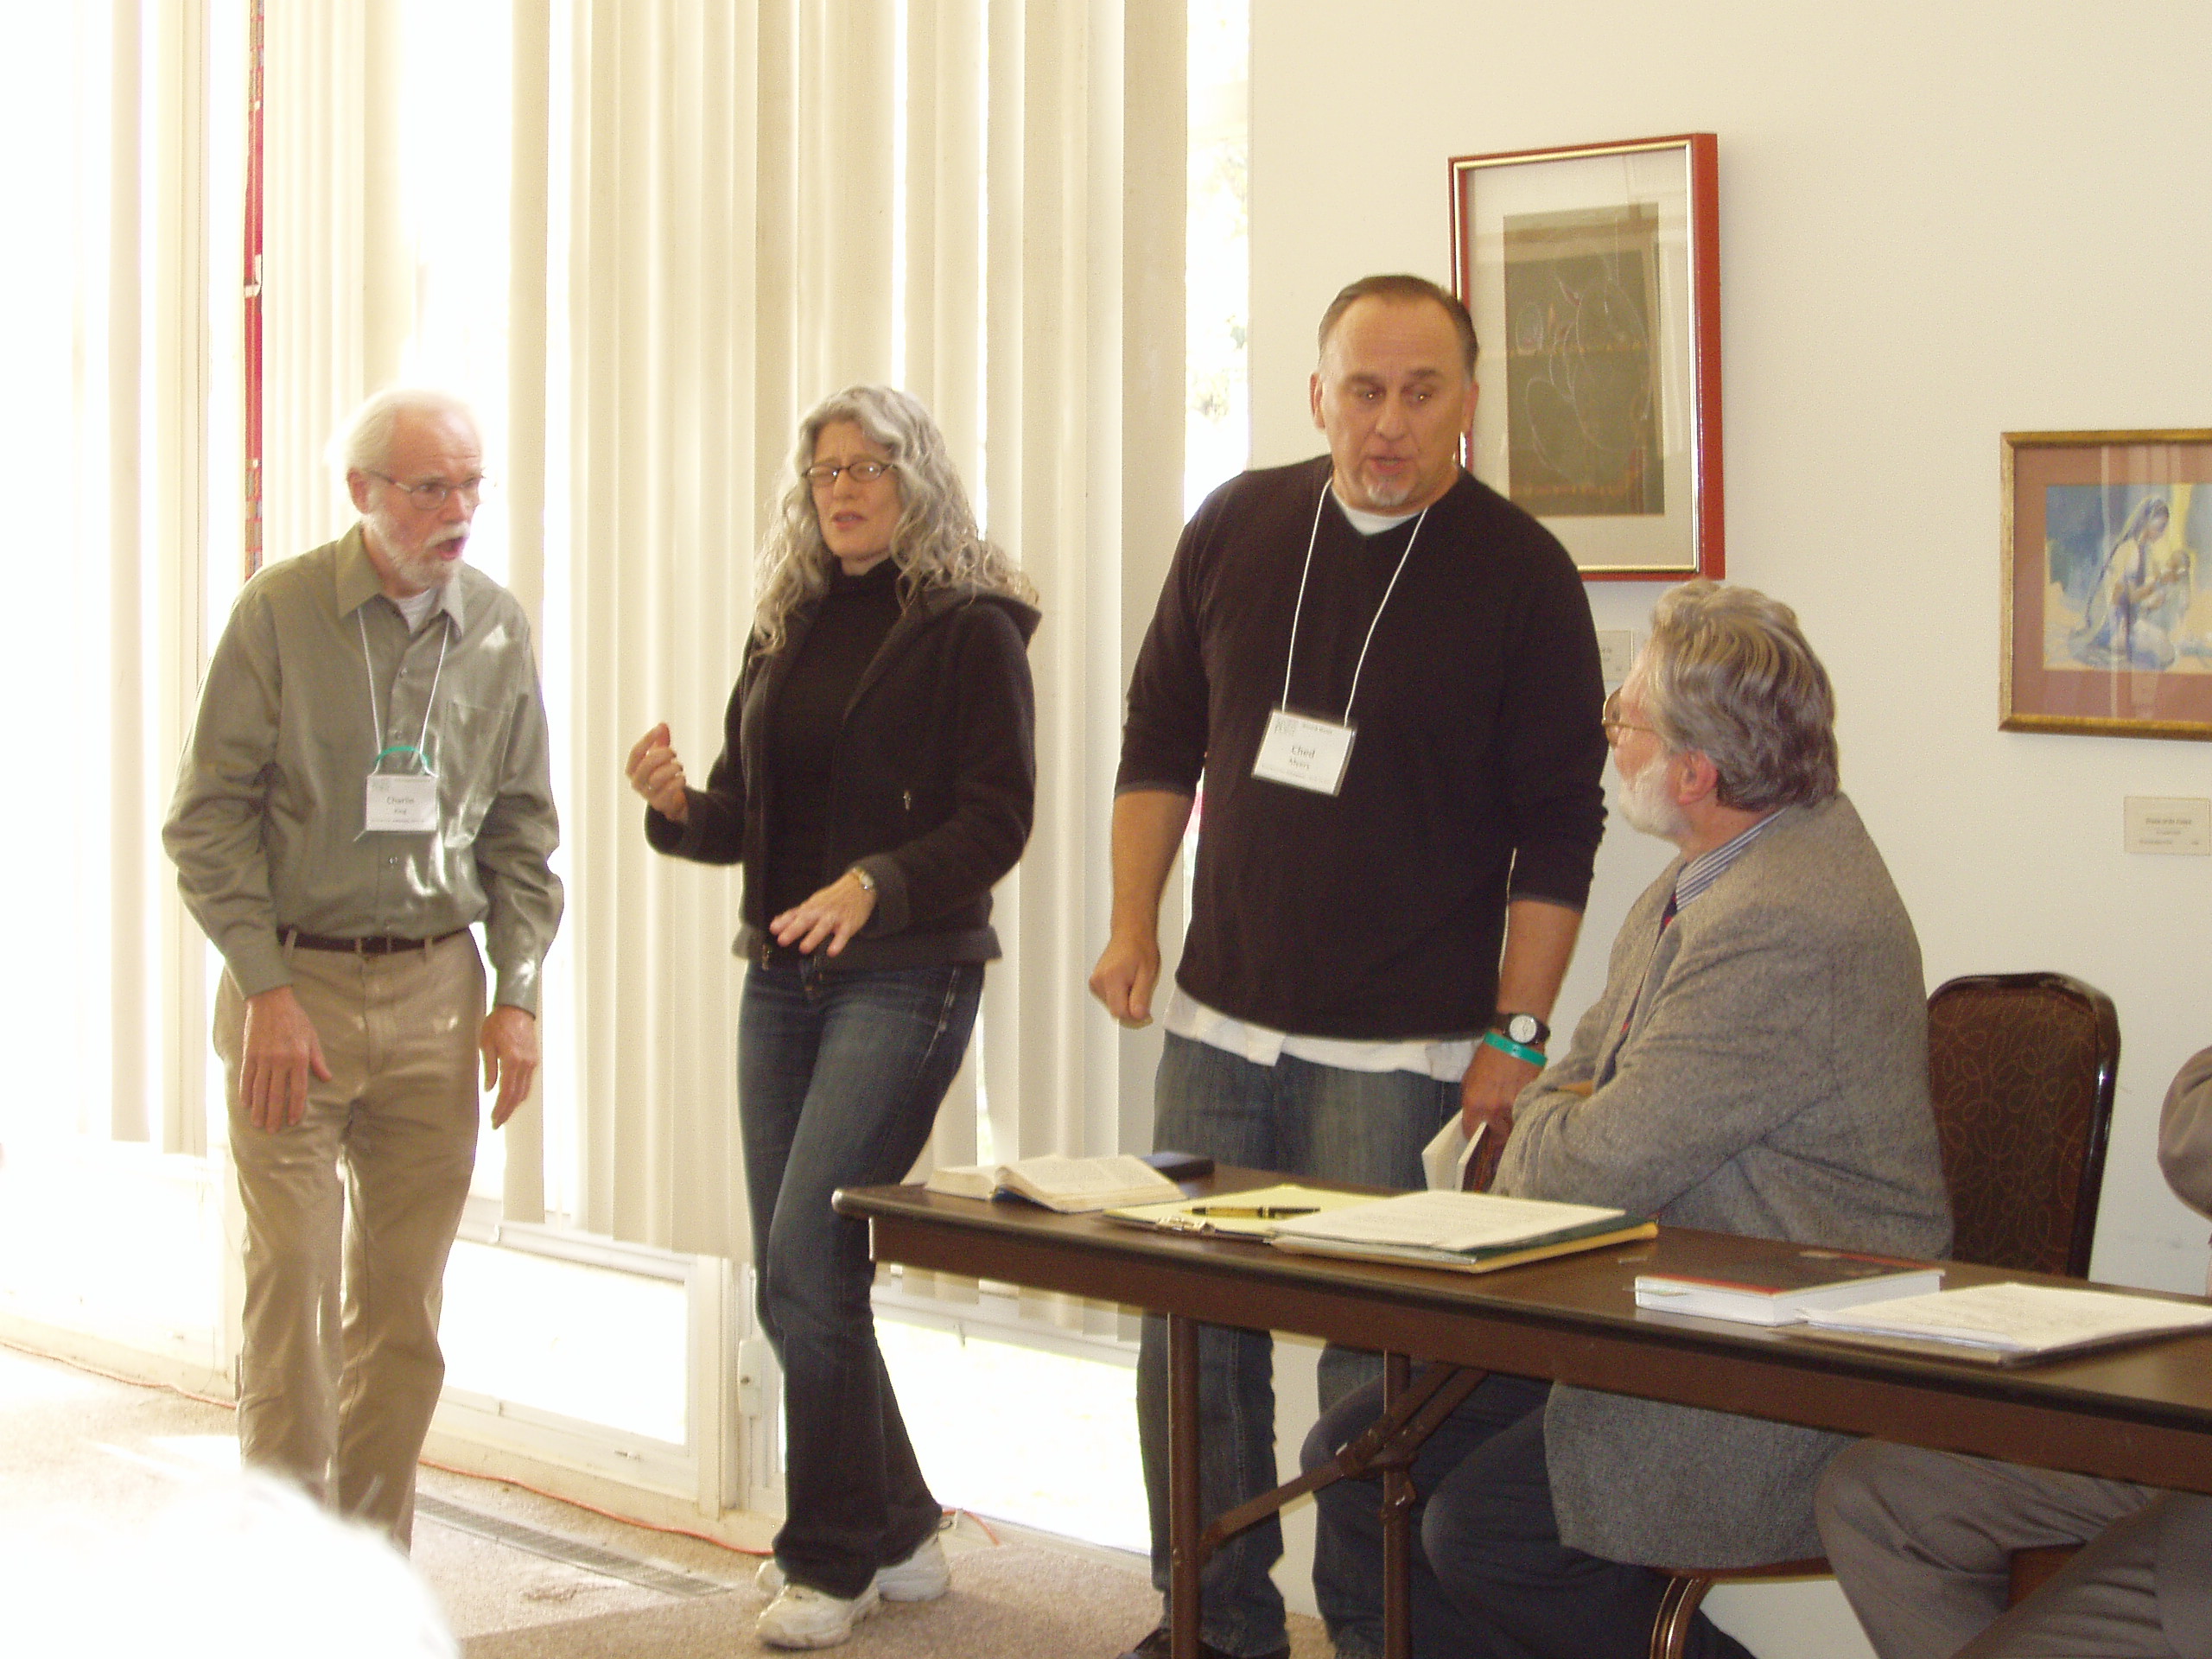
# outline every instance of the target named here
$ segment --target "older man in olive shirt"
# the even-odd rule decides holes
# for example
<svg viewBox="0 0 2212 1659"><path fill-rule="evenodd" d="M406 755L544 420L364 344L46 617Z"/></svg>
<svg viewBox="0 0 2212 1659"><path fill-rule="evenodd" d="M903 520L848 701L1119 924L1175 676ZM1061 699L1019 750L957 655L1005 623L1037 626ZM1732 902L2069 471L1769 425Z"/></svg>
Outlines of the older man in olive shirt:
<svg viewBox="0 0 2212 1659"><path fill-rule="evenodd" d="M210 664L164 836L187 906L225 957L213 1038L226 1068L232 1148L246 1218L245 1338L240 1368L239 1433L243 1461L288 1475L340 1510L383 1528L404 1548L411 1530L415 1465L443 1380L437 1325L443 1269L467 1197L478 1132L477 1054L499 1127L526 1097L538 1060L539 969L562 912L562 887L547 864L557 840L543 711L525 618L513 596L461 559L483 480L478 431L465 406L439 393L398 391L374 397L355 416L344 447L346 484L361 520L337 541L265 569L243 590ZM484 969L469 928L481 922L495 979L487 1015Z"/></svg>

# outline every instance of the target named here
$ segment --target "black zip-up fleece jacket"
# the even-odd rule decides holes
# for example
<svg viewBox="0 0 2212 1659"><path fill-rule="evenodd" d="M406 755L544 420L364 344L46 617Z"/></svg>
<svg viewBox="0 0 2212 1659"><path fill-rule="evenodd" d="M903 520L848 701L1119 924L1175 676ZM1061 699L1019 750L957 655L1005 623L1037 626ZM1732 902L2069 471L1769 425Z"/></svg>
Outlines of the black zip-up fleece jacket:
<svg viewBox="0 0 2212 1659"><path fill-rule="evenodd" d="M1005 595L963 588L927 590L905 609L858 682L846 709L833 760L822 885L857 864L877 882L877 904L868 923L824 969L857 971L996 958L1000 945L989 922L991 887L1016 863L1032 828L1035 784L1034 696L1025 650L1040 617L1036 608ZM647 807L645 836L655 850L707 863L742 863L746 876L735 953L758 961L772 943L765 908L767 849L779 826L766 747L779 693L815 618L813 606L793 613L783 648L771 658L748 640L745 666L727 707L724 744L702 790L688 790L688 822L680 824Z"/></svg>

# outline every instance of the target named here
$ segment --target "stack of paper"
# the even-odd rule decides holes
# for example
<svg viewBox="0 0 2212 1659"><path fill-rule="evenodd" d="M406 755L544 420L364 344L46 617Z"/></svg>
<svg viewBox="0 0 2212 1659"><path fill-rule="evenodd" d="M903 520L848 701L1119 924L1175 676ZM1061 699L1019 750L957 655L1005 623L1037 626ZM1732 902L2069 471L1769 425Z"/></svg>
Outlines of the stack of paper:
<svg viewBox="0 0 2212 1659"><path fill-rule="evenodd" d="M1847 1307L1810 1311L1805 1318L1808 1326L1875 1339L1895 1339L1955 1347L1962 1356L2012 1363L2212 1325L2212 1306L2155 1297L2006 1281Z"/></svg>
<svg viewBox="0 0 2212 1659"><path fill-rule="evenodd" d="M1657 1231L1653 1223L1614 1209L1445 1191L1407 1194L1281 1223L1271 1241L1276 1247L1294 1251L1440 1266L1463 1271L1484 1271L1549 1256L1651 1236Z"/></svg>

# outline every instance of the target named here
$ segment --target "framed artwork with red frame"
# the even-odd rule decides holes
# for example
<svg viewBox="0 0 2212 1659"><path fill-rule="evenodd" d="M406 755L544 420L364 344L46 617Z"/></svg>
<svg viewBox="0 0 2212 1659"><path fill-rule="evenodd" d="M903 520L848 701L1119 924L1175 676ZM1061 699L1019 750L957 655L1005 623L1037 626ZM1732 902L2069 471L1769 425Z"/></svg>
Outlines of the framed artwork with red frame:
<svg viewBox="0 0 2212 1659"><path fill-rule="evenodd" d="M2212 429L2007 433L2002 438L2004 613L2000 708L2003 730L2212 740Z"/></svg>
<svg viewBox="0 0 2212 1659"><path fill-rule="evenodd" d="M1725 574L1715 137L1701 133L1599 144L1454 157L1451 162L1454 289L1471 313L1488 360L1467 464L1478 477L1541 519L1565 544L1586 580L1676 580Z"/></svg>

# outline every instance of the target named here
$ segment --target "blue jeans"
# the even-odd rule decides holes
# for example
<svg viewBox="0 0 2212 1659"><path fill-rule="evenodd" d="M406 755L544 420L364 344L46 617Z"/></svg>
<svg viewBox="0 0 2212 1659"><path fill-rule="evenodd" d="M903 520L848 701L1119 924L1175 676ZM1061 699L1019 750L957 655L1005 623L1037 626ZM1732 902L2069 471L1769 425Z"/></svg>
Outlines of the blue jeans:
<svg viewBox="0 0 2212 1659"><path fill-rule="evenodd" d="M851 973L823 973L811 962L748 966L741 1007L739 1044L740 1111L761 1323L784 1370L786 1521L775 1539L775 1556L789 1580L848 1599L861 1594L880 1567L901 1560L935 1532L942 1513L919 1471L874 1335L870 1296L873 1274L865 1224L834 1214L830 1198L836 1188L899 1181L908 1173L929 1138L938 1109L960 1065L976 1019L984 972L980 963Z"/></svg>
<svg viewBox="0 0 2212 1659"><path fill-rule="evenodd" d="M1643 1659L1667 1580L1660 1572L1588 1555L1560 1542L1548 1482L1543 1410L1549 1383L1492 1373L1423 1444L1413 1461L1412 1650L1416 1659ZM1318 1492L1314 1575L1316 1596L1339 1659L1375 1659L1382 1653L1381 1482L1376 1478L1340 1481ZM1380 1382L1351 1394L1324 1414L1306 1441L1301 1462L1309 1470L1332 1458L1382 1414ZM1699 1613L1685 1649L1688 1659L1751 1659L1750 1654Z"/></svg>
<svg viewBox="0 0 2212 1659"><path fill-rule="evenodd" d="M1408 1071L1368 1073L1324 1066L1286 1056L1272 1066L1255 1065L1222 1049L1169 1033L1156 1077L1154 1147L1204 1154L1224 1163L1402 1188L1422 1186L1420 1152L1459 1101L1459 1084ZM1271 1338L1268 1332L1208 1325L1198 1329L1201 1510L1205 1522L1276 1485ZM1268 1573L1282 1553L1280 1526L1273 1516L1238 1535L1210 1559L1202 1573L1202 1638L1229 1655L1261 1655L1287 1643L1283 1602ZM1143 1324L1137 1379L1140 1440L1150 1510L1154 1583L1164 1592L1169 1586L1166 1321L1148 1314ZM1380 1372L1374 1357L1331 1345L1320 1357L1317 1379L1324 1408Z"/></svg>

